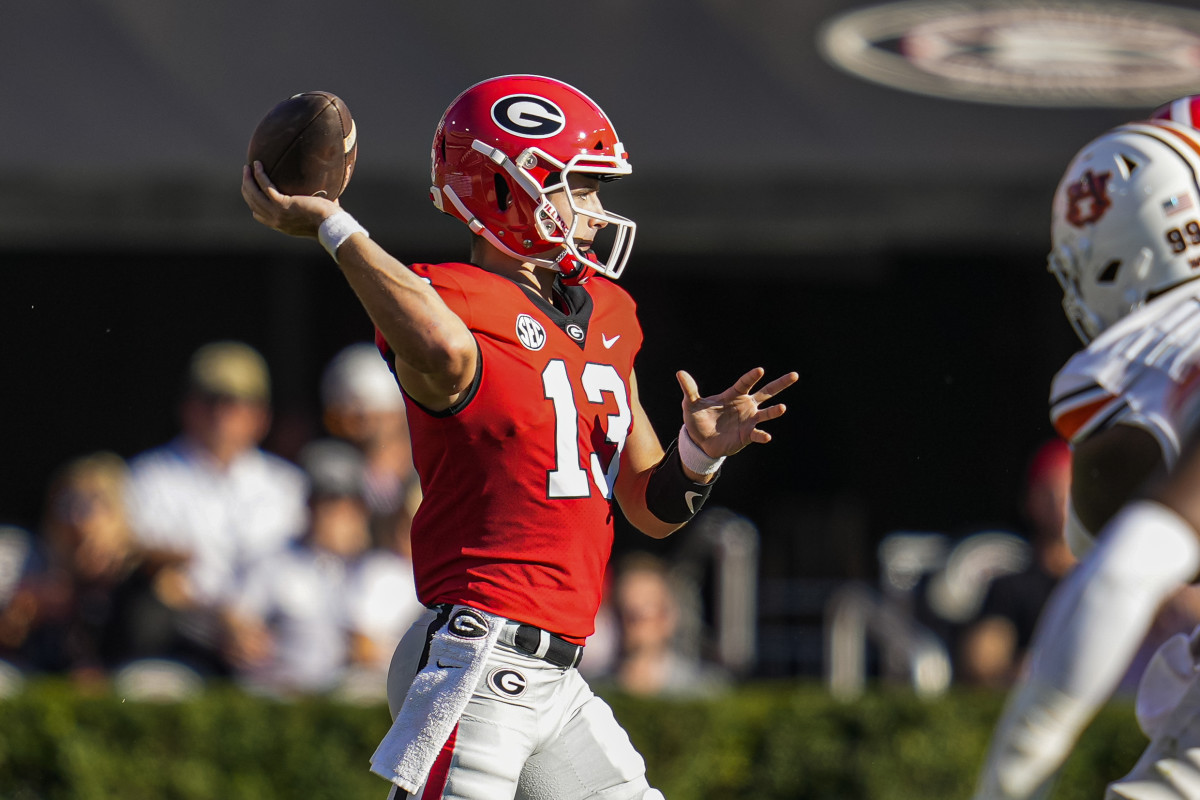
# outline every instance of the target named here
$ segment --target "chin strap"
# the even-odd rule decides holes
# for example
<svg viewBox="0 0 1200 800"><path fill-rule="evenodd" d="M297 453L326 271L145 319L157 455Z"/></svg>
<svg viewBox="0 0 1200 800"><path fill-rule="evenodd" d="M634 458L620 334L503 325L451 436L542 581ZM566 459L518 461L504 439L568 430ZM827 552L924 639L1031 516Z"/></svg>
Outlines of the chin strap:
<svg viewBox="0 0 1200 800"><path fill-rule="evenodd" d="M597 272L588 261L583 261L577 258L564 248L562 253L556 260L557 268L561 275L564 285L580 285L585 283ZM594 255L589 254L588 259L595 259Z"/></svg>

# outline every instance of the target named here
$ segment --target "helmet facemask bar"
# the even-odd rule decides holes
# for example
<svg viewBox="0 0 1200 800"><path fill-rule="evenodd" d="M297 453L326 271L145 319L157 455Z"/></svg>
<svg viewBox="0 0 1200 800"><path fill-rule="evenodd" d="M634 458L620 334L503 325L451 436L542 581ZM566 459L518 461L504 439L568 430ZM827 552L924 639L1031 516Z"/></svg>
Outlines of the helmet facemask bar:
<svg viewBox="0 0 1200 800"><path fill-rule="evenodd" d="M546 244L561 246L569 257L601 274L614 279L620 276L628 259L636 230L636 224L630 219L607 211L584 208L578 202L570 184L570 177L572 173L612 180L622 173L593 172L594 161L593 157L577 157L561 169L559 180L542 188L538 212L538 230ZM571 211L571 223L566 225L548 196L561 191ZM588 241L580 235L589 225L592 220L602 223ZM577 169L572 166L582 160L586 161L585 169ZM554 259L555 269L560 269L564 258ZM587 251L580 250L579 244L581 240L587 241ZM534 258L535 263L543 263L545 259ZM570 271L571 264L567 264L564 272Z"/></svg>
<svg viewBox="0 0 1200 800"><path fill-rule="evenodd" d="M1079 291L1077 267L1075 261L1075 255L1069 247L1059 246L1050 252L1047 262L1047 269L1055 277L1063 292L1062 305L1065 314L1074 331L1084 344L1088 343L1104 329L1103 323L1095 313L1088 308Z"/></svg>
<svg viewBox="0 0 1200 800"><path fill-rule="evenodd" d="M624 158L590 154L578 154L565 163L536 147L529 147L512 160L502 152L476 139L471 146L493 161L511 178L514 190L524 192L535 204L535 227L538 238L550 249L557 245L562 251L553 257L516 251L492 235L486 235L487 240L513 257L570 275L585 267L611 278L618 278L629 259L637 224L625 217L606 211L599 212L580 207L571 193L569 183L571 174L591 175L606 182L631 173L631 168ZM611 239L603 258L591 247L586 253L578 247L576 233L589 219L604 223L605 239ZM562 191L572 213L571 223L567 225L549 198L551 194ZM545 172L547 180L556 173L557 180L544 186L533 172L535 168ZM521 243L527 251L537 243L528 239ZM619 143L615 149L622 152Z"/></svg>

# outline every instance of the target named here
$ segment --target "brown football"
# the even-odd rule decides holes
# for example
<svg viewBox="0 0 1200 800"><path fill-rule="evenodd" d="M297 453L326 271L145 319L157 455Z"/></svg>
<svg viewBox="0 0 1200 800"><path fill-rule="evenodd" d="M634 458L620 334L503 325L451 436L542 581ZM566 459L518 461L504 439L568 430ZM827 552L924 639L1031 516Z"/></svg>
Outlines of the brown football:
<svg viewBox="0 0 1200 800"><path fill-rule="evenodd" d="M280 192L289 195L315 195L336 199L345 189L353 173L357 152L356 127L348 108L340 98L328 92L314 91L295 95L279 103L266 114L253 133L247 153L247 163L261 162L267 174Z"/></svg>

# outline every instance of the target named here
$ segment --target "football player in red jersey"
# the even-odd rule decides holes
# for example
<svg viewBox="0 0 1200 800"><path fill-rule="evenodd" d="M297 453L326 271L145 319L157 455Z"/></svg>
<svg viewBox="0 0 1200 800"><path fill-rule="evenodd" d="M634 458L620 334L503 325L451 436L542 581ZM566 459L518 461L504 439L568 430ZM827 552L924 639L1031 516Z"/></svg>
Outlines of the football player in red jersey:
<svg viewBox="0 0 1200 800"><path fill-rule="evenodd" d="M1082 564L1057 588L1043 612L1033 645L1029 673L1013 692L994 735L975 800L1005 800L1043 796L1080 733L1118 685L1162 604L1195 579L1200 565L1198 482L1200 453L1181 445L1200 436L1200 281L1200 135L1192 126L1192 97L1157 109L1149 120L1119 126L1086 145L1072 161L1055 194L1049 268L1064 289L1063 308L1085 345L1053 379L1050 414L1058 432L1072 443L1074 458L1071 497L1064 534ZM1109 785L1109 798L1200 798L1200 680L1200 630L1171 637L1155 654L1143 674L1137 696L1137 719L1152 743L1131 773Z"/></svg>
<svg viewBox="0 0 1200 800"><path fill-rule="evenodd" d="M653 799L642 761L607 708L574 669L593 624L613 537L613 500L633 525L652 537L666 537L700 510L724 459L751 443L771 440L760 425L785 411L766 402L798 379L792 372L755 389L765 372L754 368L723 393L702 398L692 377L681 371L683 417L679 434L664 451L641 405L633 365L643 338L631 297L613 282L626 265L635 232L634 222L603 209L598 194L603 183L631 173L627 154L604 111L578 90L555 79L520 74L486 80L467 89L447 108L433 138L431 197L436 208L463 221L475 235L467 263L403 265L379 247L339 204L321 198L280 196L258 164L244 171L242 193L256 220L286 234L319 239L331 254L377 327L379 343L405 394L423 500L411 528L418 596L429 609L399 645L388 680L394 724L372 758L372 769L412 797Z"/></svg>

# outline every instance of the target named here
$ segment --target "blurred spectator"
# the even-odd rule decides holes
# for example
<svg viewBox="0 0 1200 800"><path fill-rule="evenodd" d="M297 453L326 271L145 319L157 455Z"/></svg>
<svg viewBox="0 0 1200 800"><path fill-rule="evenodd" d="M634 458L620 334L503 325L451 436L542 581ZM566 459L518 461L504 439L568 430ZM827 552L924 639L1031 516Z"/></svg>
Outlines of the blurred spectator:
<svg viewBox="0 0 1200 800"><path fill-rule="evenodd" d="M22 612L10 604L30 564L33 550L32 537L25 529L10 525L0 525L0 698L12 696L22 690L23 676L11 662L15 654L15 649L21 644L26 626Z"/></svg>
<svg viewBox="0 0 1200 800"><path fill-rule="evenodd" d="M5 525L0 527L0 659L12 659L16 649L23 642L27 628L27 613L12 602L21 583L34 560L33 536L27 531L17 526ZM22 602L28 602L28 598L23 598Z"/></svg>
<svg viewBox="0 0 1200 800"><path fill-rule="evenodd" d="M113 635L115 626L113 598L118 586L127 581L137 565L124 503L127 475L125 462L114 453L100 452L72 460L57 471L48 485L38 544L40 550L36 565L22 577L0 615L0 639L22 669L33 672L67 674L84 683L100 682L121 657Z"/></svg>
<svg viewBox="0 0 1200 800"><path fill-rule="evenodd" d="M1066 442L1055 438L1039 447L1030 460L1026 475L1023 511L1028 523L1028 537L1032 550L1032 559L1026 570L998 577L990 584L979 615L964 633L960 646L960 674L964 681L997 688L1007 688L1019 676L1040 613L1054 587L1076 562L1062 534L1071 482L1071 452Z"/></svg>
<svg viewBox="0 0 1200 800"><path fill-rule="evenodd" d="M347 600L352 629L352 661L362 671L373 692L383 696L384 683L393 653L402 636L425 609L417 597L411 554L409 524L421 497L418 484L410 484L407 502L391 528L384 530L390 540L380 541L361 558Z"/></svg>
<svg viewBox="0 0 1200 800"><path fill-rule="evenodd" d="M334 436L350 442L362 452L366 462L366 498L372 517L372 527L376 543L383 547L404 549L415 500L419 500L419 488L412 460L411 445L403 396L393 375L374 344L363 342L343 348L327 365L321 379L320 391L325 427Z"/></svg>
<svg viewBox="0 0 1200 800"><path fill-rule="evenodd" d="M0 608L5 607L15 591L18 583L31 561L33 547L32 536L23 528L11 525L0 525Z"/></svg>
<svg viewBox="0 0 1200 800"><path fill-rule="evenodd" d="M363 555L349 601L353 621L352 654L356 674L347 679L359 685L346 690L369 696L379 696L396 643L423 609L416 597L411 556L410 525L422 495L413 462L404 398L391 371L373 342L361 342L342 348L325 368L320 386L324 425L329 433L356 446L365 460L365 498L371 515L372 550Z"/></svg>
<svg viewBox="0 0 1200 800"><path fill-rule="evenodd" d="M170 442L137 456L131 463L130 504L134 534L144 553L146 572L153 577L155 592L171 609L187 613L186 636L212 657L205 668L218 670L216 611L235 585L239 572L262 556L282 549L303 530L305 523L305 477L296 466L259 448L271 425L269 372L261 354L243 343L223 341L199 347L190 361L180 408L181 433Z"/></svg>
<svg viewBox="0 0 1200 800"><path fill-rule="evenodd" d="M619 690L642 696L703 696L719 692L729 685L731 678L721 667L696 658L686 656L678 650L676 639L680 626L680 606L668 567L659 559L646 553L634 553L622 559L615 572L611 601L619 626L619 648L611 679Z"/></svg>
<svg viewBox="0 0 1200 800"><path fill-rule="evenodd" d="M370 552L369 514L366 502L365 463L360 453L347 442L328 438L306 446L299 456L310 481L308 529L302 538L287 549L263 559L249 570L226 614L228 652L239 682L254 690L283 695L333 691L358 667L375 676L375 693L383 697L385 664L401 634L395 617L402 609L412 615L403 622L406 629L416 614L411 568L395 570L389 578L379 559L387 556ZM377 646L375 637L387 637L387 643Z"/></svg>
<svg viewBox="0 0 1200 800"><path fill-rule="evenodd" d="M612 577L613 565L611 561L605 574L602 600L596 614L594 633L587 638L585 648L577 668L591 683L603 683L614 670L617 658L620 641L620 627L613 604Z"/></svg>

